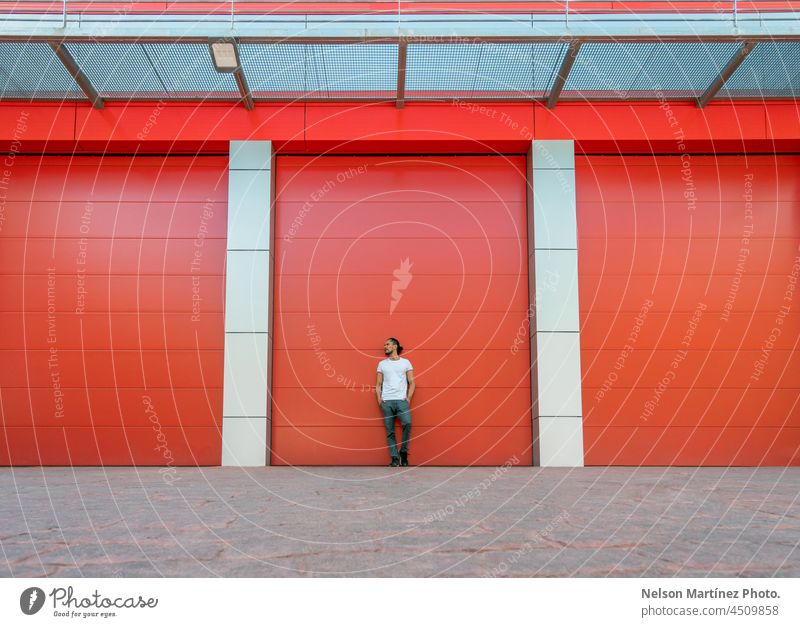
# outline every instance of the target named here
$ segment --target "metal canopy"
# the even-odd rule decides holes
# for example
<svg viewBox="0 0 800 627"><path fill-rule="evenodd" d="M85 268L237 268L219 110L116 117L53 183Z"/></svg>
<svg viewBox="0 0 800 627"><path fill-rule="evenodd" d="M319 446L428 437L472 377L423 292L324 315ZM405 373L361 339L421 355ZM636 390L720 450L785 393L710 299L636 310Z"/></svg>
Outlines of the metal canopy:
<svg viewBox="0 0 800 627"><path fill-rule="evenodd" d="M100 109L104 102L142 100L242 101L248 109L257 101L391 101L401 108L405 102L450 100L543 101L549 108L566 101L692 100L700 106L723 99L795 98L800 91L800 20L792 13L756 13L740 15L734 22L727 14L655 15L551 15L294 15L248 16L233 24L224 16L90 16L8 15L0 23L0 100L90 101ZM221 38L237 41L242 70L234 74L216 72L209 55L208 41Z"/></svg>

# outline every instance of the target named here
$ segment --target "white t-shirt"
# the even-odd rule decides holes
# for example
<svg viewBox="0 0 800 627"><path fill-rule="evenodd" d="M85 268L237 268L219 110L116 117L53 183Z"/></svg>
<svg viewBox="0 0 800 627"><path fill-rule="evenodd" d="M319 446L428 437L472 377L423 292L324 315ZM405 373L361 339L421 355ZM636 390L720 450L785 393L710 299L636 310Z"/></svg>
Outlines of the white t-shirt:
<svg viewBox="0 0 800 627"><path fill-rule="evenodd" d="M410 360L400 357L396 360L386 358L379 362L377 372L383 372L383 381L381 393L382 400L387 400L406 399L407 395L407 383L406 372L413 369Z"/></svg>

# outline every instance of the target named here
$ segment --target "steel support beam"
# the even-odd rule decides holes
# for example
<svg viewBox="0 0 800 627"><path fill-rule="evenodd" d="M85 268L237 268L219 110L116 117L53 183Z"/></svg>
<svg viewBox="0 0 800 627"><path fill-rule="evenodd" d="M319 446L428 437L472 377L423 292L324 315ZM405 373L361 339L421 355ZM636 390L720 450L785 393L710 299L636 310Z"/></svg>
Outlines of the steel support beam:
<svg viewBox="0 0 800 627"><path fill-rule="evenodd" d="M554 108L566 82L569 74L580 50L581 42L576 40L570 43L566 53L547 98L546 107L550 109Z"/></svg>
<svg viewBox="0 0 800 627"><path fill-rule="evenodd" d="M725 83L736 70L755 47L757 43L753 41L743 42L741 47L728 62L717 77L697 101L698 108L704 108L714 96L718 93Z"/></svg>
<svg viewBox="0 0 800 627"><path fill-rule="evenodd" d="M246 110L254 110L254 101L243 70L241 67L233 73L237 86L242 97L242 101Z"/></svg>
<svg viewBox="0 0 800 627"><path fill-rule="evenodd" d="M88 99L96 109L104 109L104 102L102 98L86 76L82 71L75 60L66 48L61 42L51 42L49 43L54 52L66 69L70 74Z"/></svg>
<svg viewBox="0 0 800 627"><path fill-rule="evenodd" d="M398 47L398 62L396 107L399 109L404 107L406 77L407 59L407 42L401 40Z"/></svg>

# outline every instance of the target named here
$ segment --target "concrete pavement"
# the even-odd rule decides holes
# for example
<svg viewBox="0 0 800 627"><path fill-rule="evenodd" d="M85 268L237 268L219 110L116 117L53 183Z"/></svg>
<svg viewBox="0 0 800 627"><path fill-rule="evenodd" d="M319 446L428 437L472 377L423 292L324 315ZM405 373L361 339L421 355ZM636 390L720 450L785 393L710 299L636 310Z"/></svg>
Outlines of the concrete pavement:
<svg viewBox="0 0 800 627"><path fill-rule="evenodd" d="M800 468L627 468L623 467L551 468L496 467L492 468L271 467L246 469L224 468L36 468L0 469L0 573L4 576L406 576L700 576L800 576Z"/></svg>

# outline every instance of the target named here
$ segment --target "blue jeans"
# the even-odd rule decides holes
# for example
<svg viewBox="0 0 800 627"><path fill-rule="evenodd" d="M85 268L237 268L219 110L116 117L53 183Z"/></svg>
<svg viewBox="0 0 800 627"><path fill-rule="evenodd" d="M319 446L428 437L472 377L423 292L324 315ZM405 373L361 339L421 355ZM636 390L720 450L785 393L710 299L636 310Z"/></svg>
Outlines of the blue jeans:
<svg viewBox="0 0 800 627"><path fill-rule="evenodd" d="M410 405L407 399L390 399L381 401L380 406L383 416L387 435L387 439L390 455L393 457L398 457L395 429L395 418L399 418L402 426L402 436L400 452L407 454L411 430L411 422Z"/></svg>

